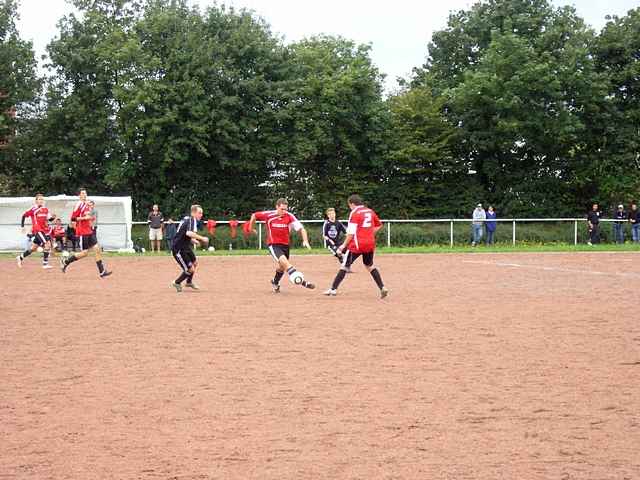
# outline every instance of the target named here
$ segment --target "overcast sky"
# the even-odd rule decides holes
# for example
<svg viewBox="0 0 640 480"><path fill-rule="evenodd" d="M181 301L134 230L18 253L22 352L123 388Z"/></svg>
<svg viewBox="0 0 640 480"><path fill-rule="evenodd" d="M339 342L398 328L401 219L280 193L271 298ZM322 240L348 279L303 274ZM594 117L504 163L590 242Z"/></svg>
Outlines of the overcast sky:
<svg viewBox="0 0 640 480"><path fill-rule="evenodd" d="M411 73L412 67L423 65L427 51L427 45L433 32L445 28L449 11L469 8L475 2L468 0L392 0L332 0L312 1L290 0L219 0L219 4L224 3L239 8L244 7L253 10L271 25L272 31L284 37L286 41L295 41L307 36L323 33L342 36L360 43L370 43L372 47L372 59L382 73L387 74L387 89L394 89L396 76L406 77ZM72 10L65 0L20 0L19 12L21 17L18 26L22 38L33 41L37 57L45 53L45 47L57 34L56 24L60 18ZM573 5L588 24L599 30L605 25L605 15L624 16L627 11L638 6L638 0L553 0L554 6ZM203 8L214 3L212 0L190 0L190 4L197 4Z"/></svg>

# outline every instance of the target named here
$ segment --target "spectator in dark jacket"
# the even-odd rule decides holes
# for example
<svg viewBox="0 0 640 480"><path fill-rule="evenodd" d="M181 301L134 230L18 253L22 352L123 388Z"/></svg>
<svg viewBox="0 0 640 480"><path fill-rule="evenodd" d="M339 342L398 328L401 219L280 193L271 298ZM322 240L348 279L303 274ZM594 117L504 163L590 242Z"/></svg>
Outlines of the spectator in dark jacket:
<svg viewBox="0 0 640 480"><path fill-rule="evenodd" d="M171 251L172 247L172 241L175 236L177 229L176 223L170 217L164 226L164 236L167 243L167 250Z"/></svg>
<svg viewBox="0 0 640 480"><path fill-rule="evenodd" d="M614 216L615 220L614 225L614 240L616 243L623 244L624 242L624 230L626 222L628 217L623 205L619 204Z"/></svg>
<svg viewBox="0 0 640 480"><path fill-rule="evenodd" d="M600 215L599 206L596 202L592 206L592 210L587 214L588 228L589 236L588 245L598 244L600 241L599 227Z"/></svg>
<svg viewBox="0 0 640 480"><path fill-rule="evenodd" d="M487 221L485 222L486 230L486 244L490 245L494 243L494 234L498 223L494 220L498 217L493 206L489 206L486 213L486 217Z"/></svg>
<svg viewBox="0 0 640 480"><path fill-rule="evenodd" d="M634 243L640 242L640 212L637 207L637 203L633 202L630 207L629 213L628 214L628 218L631 225L632 239Z"/></svg>

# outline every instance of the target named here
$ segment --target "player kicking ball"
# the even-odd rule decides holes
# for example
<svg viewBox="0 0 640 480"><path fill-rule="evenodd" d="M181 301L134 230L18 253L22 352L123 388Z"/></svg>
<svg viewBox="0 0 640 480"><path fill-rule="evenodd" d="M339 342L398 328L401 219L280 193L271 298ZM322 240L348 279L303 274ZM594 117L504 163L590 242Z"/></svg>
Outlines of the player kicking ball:
<svg viewBox="0 0 640 480"><path fill-rule="evenodd" d="M197 234L198 224L203 215L203 208L199 205L192 205L190 211L190 215L183 218L178 227L172 243L172 255L182 270L180 275L171 285L178 293L183 291L182 283L186 280L185 287L195 290L199 290L199 287L193 282L193 278L196 272L198 264L193 248L193 243L198 245L201 243L208 244L209 238Z"/></svg>
<svg viewBox="0 0 640 480"><path fill-rule="evenodd" d="M79 200L74 209L71 216L71 221L75 223L75 231L79 241L80 252L73 254L66 258L60 258L60 265L63 273L65 273L71 264L86 257L91 253L95 256L96 264L100 278L108 277L112 272L106 270L102 260L102 249L97 240L97 236L93 227L96 217L91 202L87 201L87 193L85 189L79 189Z"/></svg>
<svg viewBox="0 0 640 480"><path fill-rule="evenodd" d="M383 282L378 269L374 266L375 236L382 224L374 211L364 206L361 196L353 194L348 198L348 205L351 210L348 222L346 237L341 246L337 248L337 253L344 253L343 263L334 280L331 288L323 293L328 296L336 296L339 285L344 279L348 270L356 259L361 255L365 265L379 289L381 298L385 298L389 293Z"/></svg>
<svg viewBox="0 0 640 480"><path fill-rule="evenodd" d="M45 200L43 195L39 193L35 197L35 205L22 215L21 223L22 233L25 234L25 218L31 218L32 224L32 242L29 248L16 258L18 267L21 268L24 259L36 251L43 252L43 269L52 269L48 262L51 251L51 229L49 222L55 220L55 215L49 217L49 211L45 204Z"/></svg>
<svg viewBox="0 0 640 480"><path fill-rule="evenodd" d="M300 221L288 211L288 203L286 199L281 198L276 201L276 209L271 211L262 211L252 214L248 228L252 233L257 234L255 227L256 221L263 221L267 229L267 244L270 252L277 265L274 278L270 281L274 293L280 293L280 281L286 271L291 282L309 289L314 289L316 285L305 280L304 275L293 267L290 262L289 241L291 227L301 235L303 247L311 249L306 231Z"/></svg>

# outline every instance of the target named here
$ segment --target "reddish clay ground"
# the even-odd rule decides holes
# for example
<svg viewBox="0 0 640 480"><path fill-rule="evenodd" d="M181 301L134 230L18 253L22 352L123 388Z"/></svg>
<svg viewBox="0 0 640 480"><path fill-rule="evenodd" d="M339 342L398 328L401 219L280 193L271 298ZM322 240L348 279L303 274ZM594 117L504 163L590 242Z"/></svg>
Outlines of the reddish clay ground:
<svg viewBox="0 0 640 480"><path fill-rule="evenodd" d="M204 290L177 294L167 286L178 271L171 258L108 258L115 275L98 280L94 265L88 259L73 265L65 277L58 271L42 271L37 260L29 259L21 271L9 260L0 260L0 335L0 479L640 479L640 257L633 254L580 254L379 256L378 262L392 295L381 302L371 279L359 264L335 299L288 285L278 297L271 293L268 282L273 268L269 256L203 258L199 281ZM296 257L295 264L322 287L329 285L337 264L328 257Z"/></svg>

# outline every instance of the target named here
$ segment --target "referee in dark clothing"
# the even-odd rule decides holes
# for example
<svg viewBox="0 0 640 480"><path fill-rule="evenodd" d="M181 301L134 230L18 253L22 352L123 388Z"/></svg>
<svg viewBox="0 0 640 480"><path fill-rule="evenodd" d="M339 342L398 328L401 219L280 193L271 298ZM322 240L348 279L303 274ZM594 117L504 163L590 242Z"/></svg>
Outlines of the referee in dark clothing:
<svg viewBox="0 0 640 480"><path fill-rule="evenodd" d="M587 215L589 234L589 238L588 245L598 244L600 241L600 234L599 229L600 215L599 206L596 202L592 205L592 209Z"/></svg>

